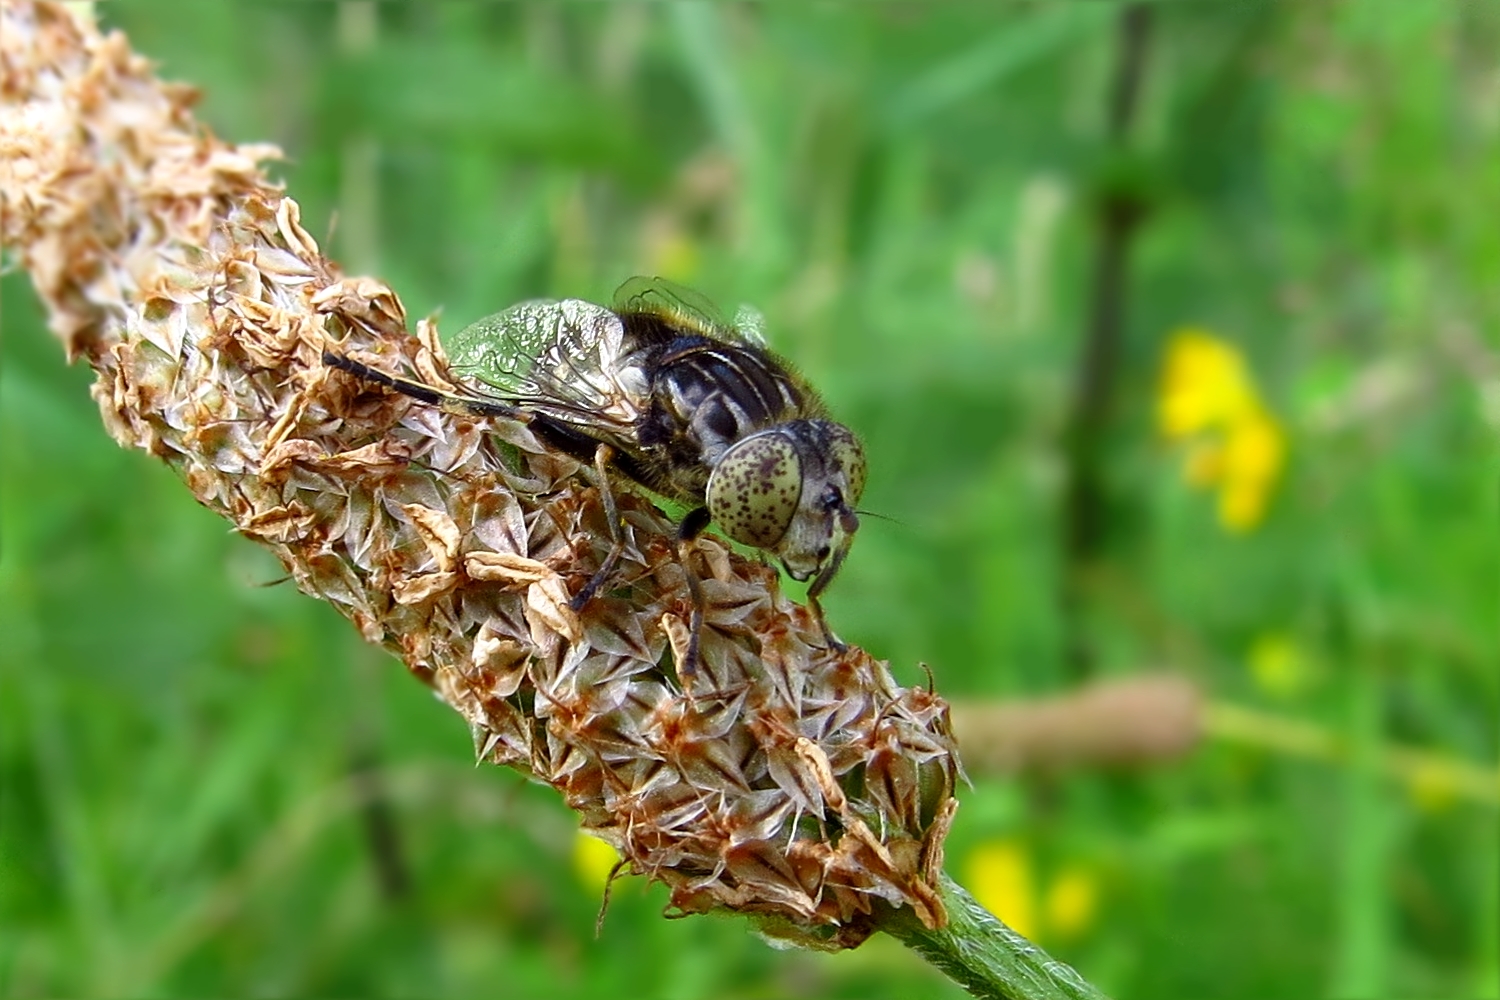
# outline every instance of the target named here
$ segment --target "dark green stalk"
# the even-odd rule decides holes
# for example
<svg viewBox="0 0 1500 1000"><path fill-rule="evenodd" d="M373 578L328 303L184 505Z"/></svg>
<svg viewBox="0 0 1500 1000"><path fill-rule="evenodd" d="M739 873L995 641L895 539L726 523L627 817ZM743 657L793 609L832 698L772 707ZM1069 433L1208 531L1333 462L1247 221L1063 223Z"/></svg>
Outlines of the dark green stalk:
<svg viewBox="0 0 1500 1000"><path fill-rule="evenodd" d="M1086 579L1107 552L1110 497L1105 460L1112 417L1112 403L1122 355L1129 294L1128 271L1133 242L1146 211L1139 191L1131 190L1129 178L1105 177L1095 210L1097 234L1087 330L1076 368L1073 394L1065 434L1066 486L1062 503L1064 574L1061 597L1068 665L1076 678L1086 677L1094 670L1093 653L1086 639ZM1117 30L1116 65L1108 96L1106 151L1111 158L1125 155L1146 68L1147 48L1152 10L1137 1L1121 7Z"/></svg>
<svg viewBox="0 0 1500 1000"><path fill-rule="evenodd" d="M1107 996L1086 982L1074 969L1054 959L998 920L946 874L941 877L939 887L950 920L944 928L935 931L924 927L908 906L892 912L881 928L923 956L974 996L994 1000L1107 1000Z"/></svg>

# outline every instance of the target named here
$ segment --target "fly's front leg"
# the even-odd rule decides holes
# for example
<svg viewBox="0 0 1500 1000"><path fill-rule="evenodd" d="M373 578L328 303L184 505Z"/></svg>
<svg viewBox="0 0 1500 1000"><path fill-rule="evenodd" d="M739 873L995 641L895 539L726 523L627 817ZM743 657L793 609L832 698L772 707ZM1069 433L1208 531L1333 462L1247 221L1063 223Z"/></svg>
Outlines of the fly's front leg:
<svg viewBox="0 0 1500 1000"><path fill-rule="evenodd" d="M679 526L677 544L679 562L684 572L692 605L689 627L689 644L684 662L678 665L679 679L685 687L696 673L700 657L700 638L704 621L704 601L700 582L691 564L690 543L705 530L712 519L706 507L700 507L688 513Z"/></svg>
<svg viewBox="0 0 1500 1000"><path fill-rule="evenodd" d="M599 479L599 487L607 518L612 545L602 564L585 586L570 602L571 609L578 612L599 590L612 574L625 546L624 528L610 483L608 468L615 455L614 448L602 443L597 446L595 453L595 466Z"/></svg>
<svg viewBox="0 0 1500 1000"><path fill-rule="evenodd" d="M819 597L833 579L847 554L848 544L847 539L834 555L833 559L822 570L809 588L807 595L808 604L814 615L827 645L838 654L844 652L848 647L833 634L827 622Z"/></svg>
<svg viewBox="0 0 1500 1000"><path fill-rule="evenodd" d="M825 643L835 652L842 653L849 647L833 634L826 620L825 614L820 602L816 596L809 592L808 603L820 628Z"/></svg>

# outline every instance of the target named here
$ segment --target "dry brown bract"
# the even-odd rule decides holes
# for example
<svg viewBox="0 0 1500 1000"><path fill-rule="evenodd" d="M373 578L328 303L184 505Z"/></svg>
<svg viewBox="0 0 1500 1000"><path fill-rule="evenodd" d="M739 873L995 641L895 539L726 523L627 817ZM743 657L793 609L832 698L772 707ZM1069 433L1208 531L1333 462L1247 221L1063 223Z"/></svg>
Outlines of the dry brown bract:
<svg viewBox="0 0 1500 1000"><path fill-rule="evenodd" d="M556 787L589 830L616 846L632 870L669 883L679 913L728 908L757 915L765 931L828 949L856 945L878 925L883 907L910 906L929 927L946 920L935 889L958 769L944 702L926 691L896 687L886 667L856 648L835 656L806 611L779 594L776 573L705 538L696 551L707 604L702 669L684 694L667 653L683 646L689 599L669 520L638 494L620 498L632 537L608 592L576 614L567 603L600 564L608 539L598 488L576 462L546 449L520 424L450 416L321 366L325 346L436 381L446 369L434 329L422 322L414 339L396 293L370 278L344 278L299 224L297 205L267 181L257 164L276 149L223 144L190 117L191 90L160 83L119 33L104 37L57 5L3 0L0 44L3 67L4 238L30 272L70 357L82 357L99 373L93 391L113 436L167 460L201 501L278 555L303 592L331 601L371 640L392 649L470 723L481 759L518 768Z"/></svg>

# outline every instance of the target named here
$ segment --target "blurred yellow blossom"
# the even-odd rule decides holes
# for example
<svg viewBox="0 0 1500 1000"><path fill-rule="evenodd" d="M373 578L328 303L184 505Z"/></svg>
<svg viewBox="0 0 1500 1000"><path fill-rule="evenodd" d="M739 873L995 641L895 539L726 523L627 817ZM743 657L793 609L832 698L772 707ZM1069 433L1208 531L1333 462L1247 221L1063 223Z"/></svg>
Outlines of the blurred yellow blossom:
<svg viewBox="0 0 1500 1000"><path fill-rule="evenodd" d="M1081 865L1074 864L1066 867L1052 880L1046 892L1043 906L1046 925L1050 934L1065 939L1077 937L1092 926L1097 912L1098 896L1098 882L1092 870Z"/></svg>
<svg viewBox="0 0 1500 1000"><path fill-rule="evenodd" d="M698 274L700 263L699 247L678 217L672 212L662 212L648 217L641 231L641 255L644 262L643 273L662 275L676 281L690 284Z"/></svg>
<svg viewBox="0 0 1500 1000"><path fill-rule="evenodd" d="M1286 444L1282 427L1266 410L1241 351L1204 329L1184 328L1169 338L1163 365L1158 403L1158 423L1165 437L1185 443L1184 478L1197 488L1218 488L1218 520L1226 530L1238 533L1250 530L1263 519L1271 493L1285 463Z"/></svg>
<svg viewBox="0 0 1500 1000"><path fill-rule="evenodd" d="M1014 839L1001 838L983 842L968 856L965 873L967 886L978 901L1019 934L1034 941L1047 937L1072 938L1079 936L1093 925L1098 911L1098 881L1092 869L1079 864L1068 864L1043 888L1039 885L1034 857L1025 843Z"/></svg>
<svg viewBox="0 0 1500 1000"><path fill-rule="evenodd" d="M1259 406L1256 391L1242 355L1236 348L1202 329L1185 328L1174 333L1169 340L1162 376L1161 395L1158 402L1159 422L1164 433L1171 438L1185 437L1218 427Z"/></svg>
<svg viewBox="0 0 1500 1000"><path fill-rule="evenodd" d="M1408 790L1414 805L1422 812L1432 814L1444 813L1457 802L1458 784L1453 769L1440 760L1426 760L1410 774Z"/></svg>
<svg viewBox="0 0 1500 1000"><path fill-rule="evenodd" d="M579 831L575 836L573 855L574 868L581 881L588 887L602 891L608 883L609 878L620 858L615 848L594 836Z"/></svg>
<svg viewBox="0 0 1500 1000"><path fill-rule="evenodd" d="M1238 532L1248 531L1263 519L1272 489L1284 463L1285 449L1283 434L1278 424L1261 410L1233 424L1228 430L1224 451L1224 473L1220 484L1219 519L1224 528Z"/></svg>
<svg viewBox="0 0 1500 1000"><path fill-rule="evenodd" d="M980 844L969 856L966 867L967 887L979 902L1002 921L1024 937L1035 940L1037 932L1036 913L1036 897L1033 862L1029 851L1023 843L1009 839L996 839Z"/></svg>
<svg viewBox="0 0 1500 1000"><path fill-rule="evenodd" d="M1253 680L1266 693L1279 698L1292 698L1304 692L1312 680L1309 664L1299 647L1292 638L1283 632L1261 633L1253 641L1247 655L1247 661Z"/></svg>
<svg viewBox="0 0 1500 1000"><path fill-rule="evenodd" d="M1183 471L1184 479L1191 485L1202 488L1211 488L1223 478L1224 458L1224 449L1220 443L1201 441L1187 446L1184 454Z"/></svg>

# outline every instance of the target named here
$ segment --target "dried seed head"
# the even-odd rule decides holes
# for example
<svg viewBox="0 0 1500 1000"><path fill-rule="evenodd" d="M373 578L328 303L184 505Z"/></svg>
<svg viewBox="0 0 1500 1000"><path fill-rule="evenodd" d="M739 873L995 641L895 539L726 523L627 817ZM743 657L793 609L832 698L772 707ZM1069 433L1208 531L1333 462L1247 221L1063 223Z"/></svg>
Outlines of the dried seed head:
<svg viewBox="0 0 1500 1000"><path fill-rule="evenodd" d="M446 363L430 323L411 336L396 293L370 278L344 278L299 223L297 209L255 165L275 150L224 145L192 124L186 90L160 84L119 34L103 37L56 5L10 1L0 7L0 54L9 108L0 123L6 241L18 247L70 356L83 356L99 374L93 390L111 434L172 464L199 500L279 556L302 592L331 601L371 640L393 650L469 722L481 759L525 771L557 788L588 829L618 848L631 870L668 883L677 913L727 908L757 916L768 933L827 949L855 945L872 931L880 907L910 906L928 927L946 920L935 889L958 770L945 704L927 691L899 689L884 665L857 649L829 651L813 617L779 593L777 574L704 538L696 551L705 600L701 669L685 693L671 664L682 657L690 600L670 521L638 493L618 498L631 536L606 593L575 613L568 600L594 573L609 546L599 491L571 458L545 449L521 423L454 417L322 366L325 348L441 383Z"/></svg>

